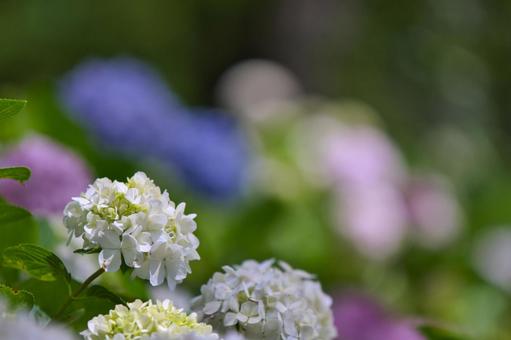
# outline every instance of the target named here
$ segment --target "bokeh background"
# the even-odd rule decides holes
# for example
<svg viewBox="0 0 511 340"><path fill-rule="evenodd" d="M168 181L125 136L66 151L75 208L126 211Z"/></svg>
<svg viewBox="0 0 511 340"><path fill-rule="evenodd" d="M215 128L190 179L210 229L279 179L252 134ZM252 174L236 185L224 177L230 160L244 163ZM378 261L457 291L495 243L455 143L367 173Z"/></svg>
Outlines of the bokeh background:
<svg viewBox="0 0 511 340"><path fill-rule="evenodd" d="M511 178L510 174L511 40L509 33L510 2L493 0L409 1L346 0L86 1L4 1L0 5L0 97L27 99L29 103L23 113L0 125L1 165L25 165L32 168L33 176L24 186L8 181L0 183L0 196L29 209L39 217L41 243L57 249L77 278L86 277L95 267L86 257L77 261L62 244L66 237L60 218L62 209L71 196L78 195L96 176L123 179L141 169L168 191L175 202L187 201L187 210L198 214L201 261L192 264L193 274L185 281L176 299L196 294L201 284L225 264L236 264L245 259L277 258L315 274L334 299L334 312L339 332L346 339L422 339L415 326L432 323L477 339L511 339ZM114 275L104 277L105 284L125 290L125 294L161 296L166 291L151 291Z"/></svg>

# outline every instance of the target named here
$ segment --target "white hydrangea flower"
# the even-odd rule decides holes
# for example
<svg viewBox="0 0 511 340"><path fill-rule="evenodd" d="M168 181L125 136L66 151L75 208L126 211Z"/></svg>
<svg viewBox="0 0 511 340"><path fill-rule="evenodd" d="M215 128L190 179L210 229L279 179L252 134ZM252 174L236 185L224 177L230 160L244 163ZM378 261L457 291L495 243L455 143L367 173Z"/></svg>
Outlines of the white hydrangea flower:
<svg viewBox="0 0 511 340"><path fill-rule="evenodd" d="M80 333L87 340L101 340L105 339L124 340L129 340L133 339L142 340L219 340L218 335L212 332L212 327L203 323L199 323L194 313L188 315L181 310L174 307L170 300L157 301L154 303L150 300L146 302L139 300L135 300L134 302L123 305L118 305L106 315L99 315L95 317L88 322L88 329Z"/></svg>
<svg viewBox="0 0 511 340"><path fill-rule="evenodd" d="M312 275L300 270L295 270L285 263L281 261L278 266L274 266L274 261L270 260L260 263L251 260L234 267L227 266L223 267L224 272L216 272L208 283L201 288L201 295L197 297L193 303L193 310L197 312L199 320L212 325L216 331L223 332L236 329L248 339L297 340L307 340L311 339L328 340L336 337L336 332L330 307L332 303L331 297L324 294L319 283L313 280Z"/></svg>
<svg viewBox="0 0 511 340"><path fill-rule="evenodd" d="M223 338L223 340L245 340L245 337L239 333L234 331L229 331Z"/></svg>
<svg viewBox="0 0 511 340"><path fill-rule="evenodd" d="M0 339L19 340L73 340L74 336L67 330L61 327L54 325L48 325L44 327L36 322L37 321L27 313L20 311L13 313L8 311L3 301L0 301Z"/></svg>
<svg viewBox="0 0 511 340"><path fill-rule="evenodd" d="M84 248L100 248L99 263L107 272L118 271L123 261L129 267L134 268L133 275L150 281L151 285L156 286L162 284L165 278L171 290L191 272L189 262L200 258L197 252L199 242L193 233L196 229L195 214L185 214L185 203L176 206L170 199L167 191L162 192L158 186L142 172L137 172L134 176L128 179L126 183L111 180L107 178L99 178L79 197L74 197L64 210L64 223L69 231L71 237L82 237Z"/></svg>

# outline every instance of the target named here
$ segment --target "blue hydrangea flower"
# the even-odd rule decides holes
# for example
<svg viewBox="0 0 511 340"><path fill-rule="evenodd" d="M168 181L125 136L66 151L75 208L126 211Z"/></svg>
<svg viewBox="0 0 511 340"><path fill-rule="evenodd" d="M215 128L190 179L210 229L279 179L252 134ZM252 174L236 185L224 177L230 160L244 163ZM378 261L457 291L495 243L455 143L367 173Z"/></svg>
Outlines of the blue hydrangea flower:
<svg viewBox="0 0 511 340"><path fill-rule="evenodd" d="M158 159L171 168L186 181L188 186L205 195L217 199L230 198L240 192L245 178L245 170L248 161L246 140L241 130L234 120L213 110L206 112L196 112L181 105L164 82L152 68L138 61L126 58L118 58L110 60L90 60L76 67L60 83L59 96L65 108L96 137L105 147L131 157L142 159L149 156Z"/></svg>
<svg viewBox="0 0 511 340"><path fill-rule="evenodd" d="M160 158L173 166L177 165L177 170L187 181L204 194L214 198L224 198L236 196L241 190L246 178L248 159L248 147L246 138L234 119L214 110L208 111L203 110L189 115L185 123L172 133L164 134L161 144L164 148Z"/></svg>
<svg viewBox="0 0 511 340"><path fill-rule="evenodd" d="M136 152L151 150L155 134L162 133L161 119L178 116L183 109L164 82L154 70L145 64L131 58L116 58L109 60L93 59L82 63L64 77L60 84L59 91L60 98L67 111L97 137L102 144L112 150L119 151L129 154Z"/></svg>

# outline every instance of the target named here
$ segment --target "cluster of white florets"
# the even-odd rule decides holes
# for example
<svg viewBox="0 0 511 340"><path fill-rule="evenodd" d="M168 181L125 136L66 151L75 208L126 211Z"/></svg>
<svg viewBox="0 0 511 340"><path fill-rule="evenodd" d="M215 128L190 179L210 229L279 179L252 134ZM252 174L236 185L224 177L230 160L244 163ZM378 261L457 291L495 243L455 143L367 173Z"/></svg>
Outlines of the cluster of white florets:
<svg viewBox="0 0 511 340"><path fill-rule="evenodd" d="M197 322L196 315L192 313L189 316L180 309L175 308L169 300L157 301L154 303L150 300L146 302L139 300L135 300L134 302L123 305L118 305L106 315L99 315L95 317L88 322L88 329L82 332L81 335L88 340L113 339L118 340L129 340L133 339L148 340L218 340L219 336L212 332L212 326Z"/></svg>
<svg viewBox="0 0 511 340"><path fill-rule="evenodd" d="M176 206L170 199L167 191L162 192L143 172L137 172L134 176L128 179L126 183L103 178L98 179L79 197L75 197L66 207L64 213L64 222L72 237L82 237L84 248L99 251L99 265L107 271L112 272L118 271L122 263L134 269L133 275L150 281L153 286L162 284L165 278L171 290L191 272L189 262L200 258L197 252L199 242L193 233L196 229L195 214L186 215L184 202Z"/></svg>
<svg viewBox="0 0 511 340"><path fill-rule="evenodd" d="M197 297L193 304L193 308L197 313L200 320L212 325L215 330L222 332L232 329L236 329L248 339L267 339L306 340L315 339L328 340L336 337L336 332L330 307L332 303L331 298L324 294L319 283L313 280L312 276L304 271L292 269L288 264L281 262L275 267L273 259L264 262L246 261L239 266L225 266L223 273L217 272L208 283L201 288L201 295Z"/></svg>

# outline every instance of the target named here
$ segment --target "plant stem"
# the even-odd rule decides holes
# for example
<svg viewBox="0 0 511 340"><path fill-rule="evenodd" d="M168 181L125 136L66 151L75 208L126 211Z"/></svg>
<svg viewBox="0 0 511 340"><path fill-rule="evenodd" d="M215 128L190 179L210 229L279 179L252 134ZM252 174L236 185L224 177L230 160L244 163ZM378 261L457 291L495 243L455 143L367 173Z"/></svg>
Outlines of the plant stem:
<svg viewBox="0 0 511 340"><path fill-rule="evenodd" d="M75 298L77 298L95 279L105 272L104 268L100 268L86 279L80 286L76 291L71 294L66 301L57 312L54 317L55 320L58 320L69 306Z"/></svg>

